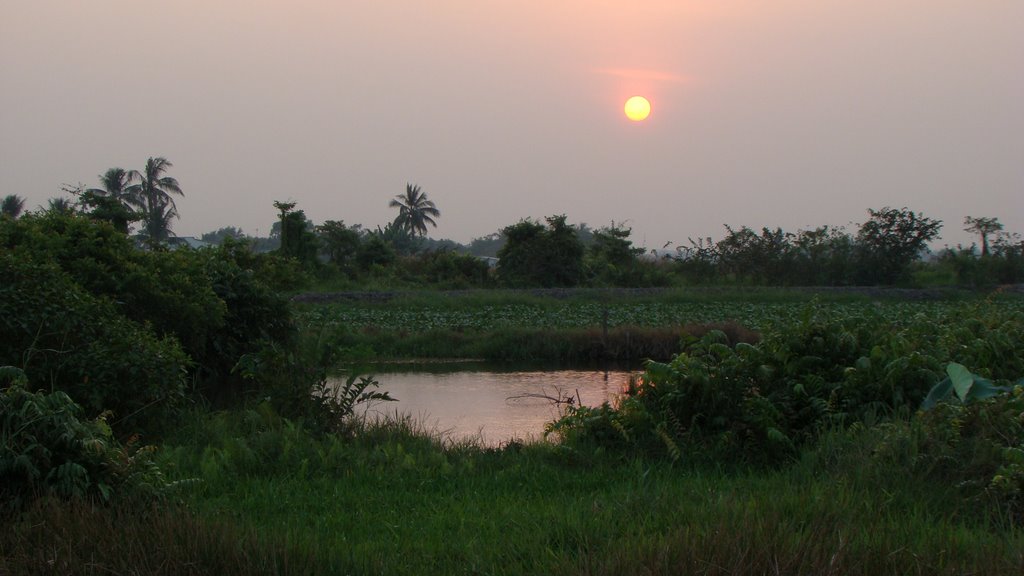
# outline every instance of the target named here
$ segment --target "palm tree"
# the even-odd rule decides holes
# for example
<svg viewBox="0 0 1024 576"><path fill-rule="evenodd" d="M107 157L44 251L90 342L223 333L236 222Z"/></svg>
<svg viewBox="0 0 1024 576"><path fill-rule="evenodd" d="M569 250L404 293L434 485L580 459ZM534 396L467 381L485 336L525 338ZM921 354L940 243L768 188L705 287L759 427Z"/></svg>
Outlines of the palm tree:
<svg viewBox="0 0 1024 576"><path fill-rule="evenodd" d="M98 177L102 187L85 189L80 184L77 188L66 187L65 190L78 198L77 204L85 213L94 219L111 223L119 231L127 235L131 223L140 219L141 215L136 212L132 207L134 203L132 183L138 173L116 167L109 169Z"/></svg>
<svg viewBox="0 0 1024 576"><path fill-rule="evenodd" d="M5 196L0 203L0 216L8 216L16 220L20 215L24 208L25 199L13 194Z"/></svg>
<svg viewBox="0 0 1024 576"><path fill-rule="evenodd" d="M99 176L102 188L96 188L88 189L87 191L99 196L104 196L111 197L119 201L126 202L130 195L129 190L133 177L137 172L131 172L127 171L122 168L110 168L103 174Z"/></svg>
<svg viewBox="0 0 1024 576"><path fill-rule="evenodd" d="M72 214L74 211L74 205L67 198L56 197L49 199L48 204L47 211L53 213L64 215Z"/></svg>
<svg viewBox="0 0 1024 576"><path fill-rule="evenodd" d="M440 212L436 207L433 201L428 200L426 194L422 192L417 185L407 184L405 195L400 194L390 201L389 206L399 208L399 214L393 223L414 235L425 235L427 231L427 224L438 226L433 218L440 216Z"/></svg>
<svg viewBox="0 0 1024 576"><path fill-rule="evenodd" d="M169 197L156 196L153 203L149 205L142 221L142 228L139 234L152 245L166 242L171 234L170 226L171 220L178 217L176 207Z"/></svg>
<svg viewBox="0 0 1024 576"><path fill-rule="evenodd" d="M150 157L142 173L133 170L128 175L129 181L138 181L126 189L129 202L138 207L142 222L142 233L151 242L163 242L171 235L170 221L178 216L177 209L171 194L184 195L176 179L163 174L173 165L163 157Z"/></svg>

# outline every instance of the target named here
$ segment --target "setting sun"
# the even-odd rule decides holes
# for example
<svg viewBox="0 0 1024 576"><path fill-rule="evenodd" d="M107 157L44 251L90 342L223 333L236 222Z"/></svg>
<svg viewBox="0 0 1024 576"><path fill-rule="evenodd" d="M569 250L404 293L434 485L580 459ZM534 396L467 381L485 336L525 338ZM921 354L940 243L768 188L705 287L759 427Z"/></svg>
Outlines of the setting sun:
<svg viewBox="0 0 1024 576"><path fill-rule="evenodd" d="M641 96L635 96L628 99L625 104L624 109L625 114L631 121L638 122L644 120L649 116L651 110L651 106L648 100Z"/></svg>

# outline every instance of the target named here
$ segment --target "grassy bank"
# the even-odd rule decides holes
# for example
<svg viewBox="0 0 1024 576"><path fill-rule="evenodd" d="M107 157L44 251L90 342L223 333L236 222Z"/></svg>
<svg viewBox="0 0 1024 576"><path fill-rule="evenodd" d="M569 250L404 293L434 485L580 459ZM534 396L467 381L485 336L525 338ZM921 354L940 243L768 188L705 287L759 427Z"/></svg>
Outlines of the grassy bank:
<svg viewBox="0 0 1024 576"><path fill-rule="evenodd" d="M352 439L315 439L284 422L255 413L201 417L165 450L166 464L182 477L202 476L203 482L184 494L191 511L86 510L84 514L43 506L25 518L19 528L1 537L7 573L65 573L49 561L78 562L75 574L127 573L144 568L147 573L406 574L1018 574L1024 567L1024 533L1004 526L980 504L965 505L952 486L926 482L899 469L857 460L857 446L847 448L856 459L823 465L822 453L808 452L801 462L781 470L724 469L570 452L551 445L511 446L498 450L448 445L416 433L408 422L363 430ZM78 522L103 528L91 539ZM43 521L56 528L45 533L37 528Z"/></svg>

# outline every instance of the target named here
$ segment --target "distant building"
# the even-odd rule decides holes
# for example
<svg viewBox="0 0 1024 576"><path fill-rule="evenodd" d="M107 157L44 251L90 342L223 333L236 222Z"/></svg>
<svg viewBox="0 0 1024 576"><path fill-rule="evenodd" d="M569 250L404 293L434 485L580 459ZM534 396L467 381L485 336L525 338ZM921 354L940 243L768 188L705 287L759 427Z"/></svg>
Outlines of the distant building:
<svg viewBox="0 0 1024 576"><path fill-rule="evenodd" d="M173 237L168 239L167 243L169 247L173 249L186 248L197 249L216 246L216 245L194 237Z"/></svg>
<svg viewBox="0 0 1024 576"><path fill-rule="evenodd" d="M476 258L486 263L487 263L488 267L492 269L497 267L499 259L495 257L483 256L476 256Z"/></svg>

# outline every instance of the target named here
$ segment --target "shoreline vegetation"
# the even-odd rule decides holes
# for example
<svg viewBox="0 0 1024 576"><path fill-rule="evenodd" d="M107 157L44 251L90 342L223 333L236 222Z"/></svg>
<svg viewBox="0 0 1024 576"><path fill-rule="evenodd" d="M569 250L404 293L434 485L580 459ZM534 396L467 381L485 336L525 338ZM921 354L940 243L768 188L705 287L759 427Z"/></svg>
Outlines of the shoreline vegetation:
<svg viewBox="0 0 1024 576"><path fill-rule="evenodd" d="M301 304L323 304L345 302L390 302L396 300L410 300L418 297L475 298L502 300L529 299L582 299L603 300L629 298L666 298L674 301L731 300L754 301L799 301L817 297L835 301L864 300L948 300L995 292L1024 294L1024 283L990 287L948 286L925 288L907 288L883 286L806 286L778 287L725 285L713 286L624 288L543 288L521 289L391 290L358 290L303 292L294 294L289 300Z"/></svg>
<svg viewBox="0 0 1024 576"><path fill-rule="evenodd" d="M0 575L15 574L950 574L1020 574L1024 569L1024 303L1019 286L992 291L813 290L741 287L628 291L426 291L288 300L279 281L301 265L281 256L258 255L237 244L199 250L138 249L123 232L84 217L52 213L0 219L0 380ZM649 358L639 379L615 406L566 406L546 430L548 441L487 447L430 434L406 414L372 425L353 416L359 403L384 399L374 378L354 374L332 391L326 377L339 363L387 359L470 357L576 360L613 355Z"/></svg>

